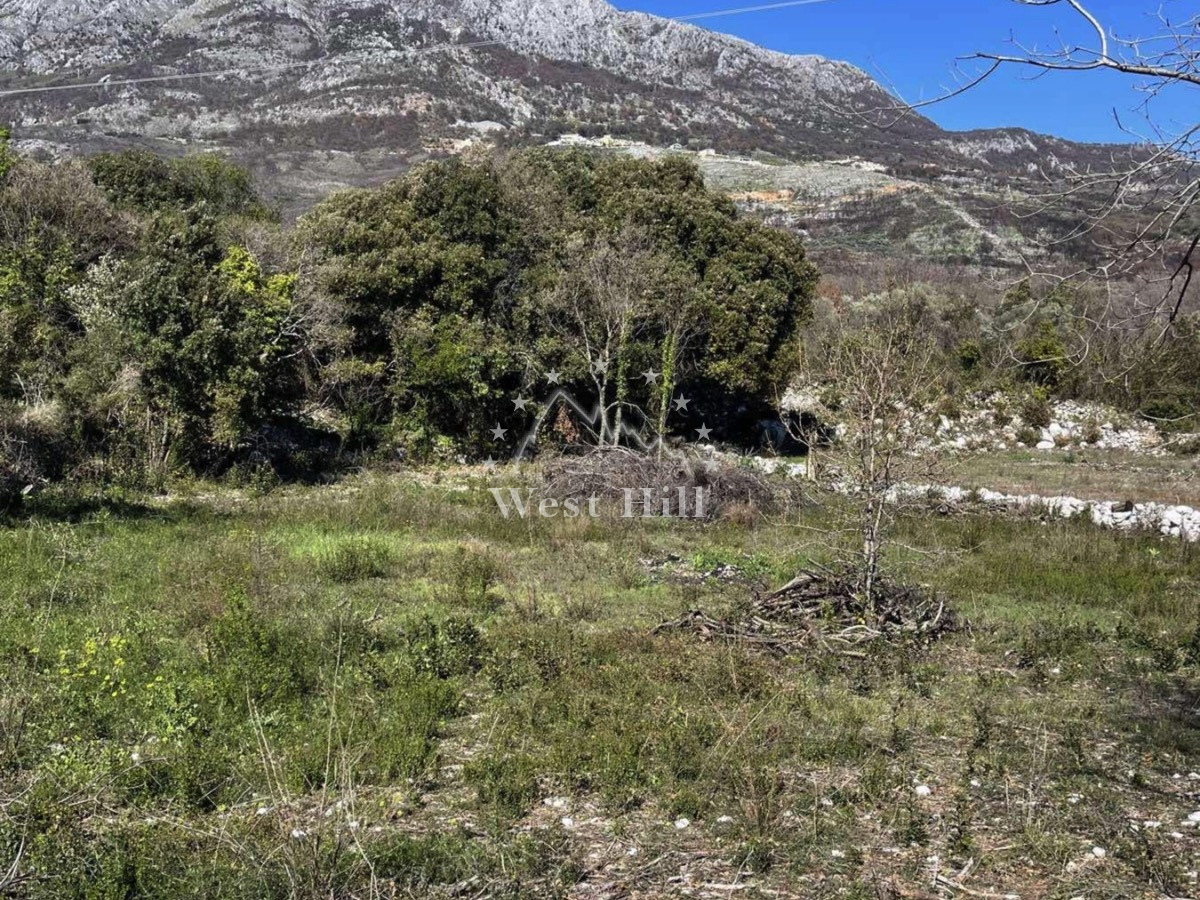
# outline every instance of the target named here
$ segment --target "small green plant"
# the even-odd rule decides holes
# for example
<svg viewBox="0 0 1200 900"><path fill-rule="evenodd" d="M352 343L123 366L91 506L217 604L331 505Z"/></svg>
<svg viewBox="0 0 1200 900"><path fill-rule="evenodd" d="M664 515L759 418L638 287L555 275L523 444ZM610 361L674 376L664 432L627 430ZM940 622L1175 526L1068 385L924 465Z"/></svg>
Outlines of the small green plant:
<svg viewBox="0 0 1200 900"><path fill-rule="evenodd" d="M408 628L404 635L409 658L415 671L442 679L479 672L489 657L486 642L481 632L470 620L460 617L450 617L440 622L426 615Z"/></svg>
<svg viewBox="0 0 1200 900"><path fill-rule="evenodd" d="M513 820L522 815L537 797L537 764L531 757L519 753L499 756L486 755L471 762L464 768L464 777L467 783L475 788L480 804L502 820Z"/></svg>
<svg viewBox="0 0 1200 900"><path fill-rule="evenodd" d="M1029 447L1036 446L1041 440L1041 433L1037 430L1029 426L1025 426L1016 431L1016 440L1021 443Z"/></svg>
<svg viewBox="0 0 1200 900"><path fill-rule="evenodd" d="M1043 386L1036 386L1022 398L1019 409L1022 418L1027 426L1034 428L1048 428L1052 421L1053 414L1048 392Z"/></svg>
<svg viewBox="0 0 1200 900"><path fill-rule="evenodd" d="M317 555L317 569L325 577L338 583L350 583L368 579L386 577L395 558L390 547L376 538L366 537L356 537L339 541L331 547L322 549Z"/></svg>
<svg viewBox="0 0 1200 900"><path fill-rule="evenodd" d="M460 547L450 562L450 593L443 598L449 605L458 605L484 612L494 612L502 606L503 600L496 590L500 583L501 567L498 561L488 552L465 546Z"/></svg>
<svg viewBox="0 0 1200 900"><path fill-rule="evenodd" d="M969 339L959 344L955 351L955 355L959 366L964 373L973 373L977 371L983 361L983 351L978 341Z"/></svg>

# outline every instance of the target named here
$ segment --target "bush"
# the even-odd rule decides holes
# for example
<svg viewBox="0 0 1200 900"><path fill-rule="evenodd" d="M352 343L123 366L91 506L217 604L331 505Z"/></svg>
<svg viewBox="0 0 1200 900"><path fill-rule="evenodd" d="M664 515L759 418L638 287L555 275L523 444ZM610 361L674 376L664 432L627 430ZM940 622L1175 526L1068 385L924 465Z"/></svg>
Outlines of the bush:
<svg viewBox="0 0 1200 900"><path fill-rule="evenodd" d="M960 343L956 349L955 354L958 365L964 373L975 373L983 362L983 354L982 349L978 341L969 339Z"/></svg>
<svg viewBox="0 0 1200 900"><path fill-rule="evenodd" d="M1017 344L1015 354L1022 367L1022 376L1025 380L1044 387L1053 388L1058 386L1067 368L1068 350L1053 322L1042 320L1033 334Z"/></svg>
<svg viewBox="0 0 1200 900"><path fill-rule="evenodd" d="M453 595L447 598L451 604L458 604L489 613L499 607L501 600L494 591L501 574L500 564L489 553L461 546L450 562L452 569L449 581Z"/></svg>
<svg viewBox="0 0 1200 900"><path fill-rule="evenodd" d="M1048 428L1052 422L1053 413L1048 394L1044 388L1036 387L1023 398L1020 405L1020 415L1027 425L1034 428Z"/></svg>
<svg viewBox="0 0 1200 900"><path fill-rule="evenodd" d="M1140 411L1142 417L1154 423L1158 430L1165 433L1187 432L1194 429L1200 415L1195 408L1177 398L1154 399L1143 404Z"/></svg>
<svg viewBox="0 0 1200 900"><path fill-rule="evenodd" d="M242 215L254 218L271 218L271 213L257 195L249 171L217 155L203 154L174 159L163 158L149 151L129 149L116 153L100 154L87 161L92 177L115 205L147 212L187 209L203 202L210 213L220 215Z"/></svg>
<svg viewBox="0 0 1200 900"><path fill-rule="evenodd" d="M209 662L218 692L217 699L244 712L247 696L257 702L283 703L307 696L317 684L317 658L313 639L299 622L285 624L264 616L244 591L235 590L228 599L224 613L212 624L209 634Z"/></svg>
<svg viewBox="0 0 1200 900"><path fill-rule="evenodd" d="M1017 441L1027 446L1034 447L1041 441L1041 432L1035 429L1027 426L1017 430L1016 437Z"/></svg>
<svg viewBox="0 0 1200 900"><path fill-rule="evenodd" d="M489 652L484 636L469 618L453 617L440 621L425 616L406 629L404 634L409 659L415 671L441 679L476 673L482 669L488 657Z"/></svg>

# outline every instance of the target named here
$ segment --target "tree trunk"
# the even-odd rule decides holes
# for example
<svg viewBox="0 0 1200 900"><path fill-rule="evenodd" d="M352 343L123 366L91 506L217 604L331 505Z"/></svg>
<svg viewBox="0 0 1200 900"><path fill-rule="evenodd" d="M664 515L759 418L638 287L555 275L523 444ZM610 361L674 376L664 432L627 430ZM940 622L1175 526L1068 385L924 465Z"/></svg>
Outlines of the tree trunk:
<svg viewBox="0 0 1200 900"><path fill-rule="evenodd" d="M622 319L618 347L617 346L618 362L616 392L616 408L613 434L614 438L614 446L620 444L624 408L628 392L628 360L625 352L631 326L632 313L625 312Z"/></svg>

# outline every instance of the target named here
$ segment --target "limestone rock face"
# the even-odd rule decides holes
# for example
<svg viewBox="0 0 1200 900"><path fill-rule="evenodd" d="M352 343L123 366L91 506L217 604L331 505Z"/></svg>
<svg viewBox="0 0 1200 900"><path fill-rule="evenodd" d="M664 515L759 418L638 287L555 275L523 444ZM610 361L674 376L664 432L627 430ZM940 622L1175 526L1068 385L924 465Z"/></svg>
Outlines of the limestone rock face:
<svg viewBox="0 0 1200 900"><path fill-rule="evenodd" d="M620 10L601 0L0 0L0 90L67 82L112 82L108 87L0 98L0 119L14 127L19 150L57 156L141 146L167 153L216 149L251 167L272 197L296 212L335 188L380 182L431 156L464 152L476 143L545 144L566 133L615 134L661 148L676 146L745 165L756 150L809 166L830 163L814 175L775 165L742 169L751 185L773 174L793 180L773 187L777 198L817 177L811 195L857 198L869 190L909 211L896 217L934 229L913 239L922 253L991 253L1001 260L1020 257L956 195L1031 184L1031 172L1111 165L1112 148L1074 144L1012 128L952 134L917 114L892 125L894 98L863 71L845 62L776 52L694 25ZM883 173L896 168L947 175L937 186L919 187ZM126 85L129 79L217 71L221 76ZM805 230L813 217L807 212L791 222L771 223ZM447 51L446 45L481 43L488 45Z"/></svg>

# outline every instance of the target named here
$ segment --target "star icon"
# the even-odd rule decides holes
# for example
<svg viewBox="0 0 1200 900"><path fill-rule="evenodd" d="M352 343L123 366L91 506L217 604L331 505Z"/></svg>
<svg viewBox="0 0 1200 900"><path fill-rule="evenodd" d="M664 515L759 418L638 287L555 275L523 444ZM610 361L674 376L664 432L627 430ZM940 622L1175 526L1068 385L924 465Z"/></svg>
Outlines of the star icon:
<svg viewBox="0 0 1200 900"><path fill-rule="evenodd" d="M547 373L547 379L550 384L559 384L561 375L557 370L552 369L551 371Z"/></svg>
<svg viewBox="0 0 1200 900"><path fill-rule="evenodd" d="M596 375L601 375L607 370L607 361L605 360L598 359L593 362L593 370Z"/></svg>
<svg viewBox="0 0 1200 900"><path fill-rule="evenodd" d="M657 384L657 381L661 374L661 373L654 371L652 368L645 372L642 375L648 385L652 383Z"/></svg>
<svg viewBox="0 0 1200 900"><path fill-rule="evenodd" d="M704 441L710 440L710 436L712 430L702 423L702 427L696 430L699 435L699 440Z"/></svg>
<svg viewBox="0 0 1200 900"><path fill-rule="evenodd" d="M518 397L517 399L512 401L514 404L515 410L526 411L526 405L531 401L522 397Z"/></svg>
<svg viewBox="0 0 1200 900"><path fill-rule="evenodd" d="M486 472L490 473L494 473L498 462L490 456L483 464Z"/></svg>
<svg viewBox="0 0 1200 900"><path fill-rule="evenodd" d="M492 433L495 440L502 441L505 437L507 433L507 429L502 428L499 422L494 430L493 428Z"/></svg>
<svg viewBox="0 0 1200 900"><path fill-rule="evenodd" d="M673 401L677 411L687 411L687 408L691 401L681 395Z"/></svg>

